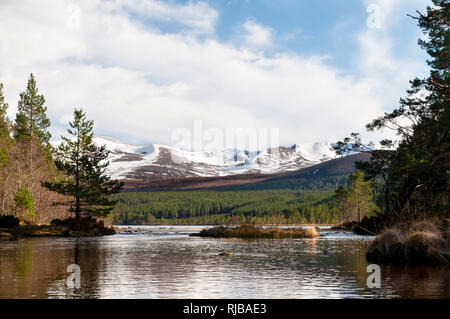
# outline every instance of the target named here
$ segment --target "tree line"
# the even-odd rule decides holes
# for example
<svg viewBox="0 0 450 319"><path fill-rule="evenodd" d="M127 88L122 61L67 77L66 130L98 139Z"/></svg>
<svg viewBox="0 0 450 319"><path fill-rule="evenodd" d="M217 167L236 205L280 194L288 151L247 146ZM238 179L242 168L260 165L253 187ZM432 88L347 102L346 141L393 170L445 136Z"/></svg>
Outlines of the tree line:
<svg viewBox="0 0 450 319"><path fill-rule="evenodd" d="M246 223L269 224L305 224L309 223L332 224L340 222L340 214L333 200L333 190L265 190L243 191L208 190L194 190L190 191L129 192L125 192L111 196L119 201L115 207L111 216L112 222L116 224L239 224Z"/></svg>
<svg viewBox="0 0 450 319"><path fill-rule="evenodd" d="M94 123L86 118L85 112L81 109L74 109L74 120L69 123L68 134L56 148L50 144L50 120L47 115L46 101L43 95L39 93L34 75L30 74L26 89L20 94L15 118L13 122L7 117L8 104L5 100L2 83L0 83L0 216L9 215L18 218L21 222L33 224L47 223L56 218L66 218L73 215L77 219L84 217L104 217L110 212L116 202L108 198L111 194L119 192L123 184L117 181L112 181L104 174L107 166L108 151L104 147L95 145L92 140Z"/></svg>

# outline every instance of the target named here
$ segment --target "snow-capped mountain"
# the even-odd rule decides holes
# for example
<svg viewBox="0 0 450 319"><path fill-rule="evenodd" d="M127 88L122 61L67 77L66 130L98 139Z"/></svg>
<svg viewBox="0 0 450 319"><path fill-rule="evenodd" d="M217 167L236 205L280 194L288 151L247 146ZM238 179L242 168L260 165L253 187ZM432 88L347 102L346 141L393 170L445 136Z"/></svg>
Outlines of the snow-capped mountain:
<svg viewBox="0 0 450 319"><path fill-rule="evenodd" d="M279 147L260 151L234 150L191 152L159 144L153 144L145 146L133 145L108 137L95 137L94 142L98 145L105 145L110 152L110 164L107 172L113 179L149 180L153 179L195 177L213 177L252 173L270 174L296 170L322 162L336 157L330 143L295 144L291 147Z"/></svg>

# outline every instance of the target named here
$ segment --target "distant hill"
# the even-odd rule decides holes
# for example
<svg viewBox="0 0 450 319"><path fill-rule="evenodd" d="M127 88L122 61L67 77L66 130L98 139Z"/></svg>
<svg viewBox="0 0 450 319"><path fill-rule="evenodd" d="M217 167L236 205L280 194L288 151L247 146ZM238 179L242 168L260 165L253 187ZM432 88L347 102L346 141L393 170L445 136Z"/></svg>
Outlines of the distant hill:
<svg viewBox="0 0 450 319"><path fill-rule="evenodd" d="M258 173L216 177L165 178L158 179L154 179L147 181L130 179L125 181L127 190L141 191L152 190L176 190L199 189L241 190L283 189L334 189L337 185L345 182L348 175L355 171L355 162L360 161L368 161L370 157L370 153L359 153L320 163L294 171L272 174L264 174Z"/></svg>
<svg viewBox="0 0 450 319"><path fill-rule="evenodd" d="M282 146L250 151L246 149L230 149L194 151L188 151L166 145L157 144L143 145L135 145L108 137L96 136L93 141L98 145L103 146L110 151L109 158L110 164L106 173L114 179L138 181L151 184L155 180L167 179L200 178L207 177L214 178L218 177L242 175L275 174L293 171L333 159L337 157L330 142L300 143L288 147ZM58 145L61 141L54 141L54 146Z"/></svg>
<svg viewBox="0 0 450 319"><path fill-rule="evenodd" d="M355 162L362 161L362 162L367 161L371 158L369 153L359 153L331 160L292 172L289 172L273 176L267 179L244 185L229 186L229 189L239 190L237 189L247 190L270 189L334 189L339 184L345 183L349 174L353 173L356 169Z"/></svg>

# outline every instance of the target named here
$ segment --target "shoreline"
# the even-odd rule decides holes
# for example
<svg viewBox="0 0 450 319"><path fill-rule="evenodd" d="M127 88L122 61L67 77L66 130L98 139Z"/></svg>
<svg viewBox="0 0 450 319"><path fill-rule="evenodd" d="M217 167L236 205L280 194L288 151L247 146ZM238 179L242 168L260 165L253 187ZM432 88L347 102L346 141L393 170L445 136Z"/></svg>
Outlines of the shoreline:
<svg viewBox="0 0 450 319"><path fill-rule="evenodd" d="M217 224L213 225L200 225L189 224L185 225L114 225L113 227L116 233L130 233L147 232L151 232L160 233L169 231L176 233L189 232L206 229L209 229L217 227L240 227L245 225L221 225ZM274 227L274 228L283 227L290 227L294 228L299 227L318 228L323 227L334 227L331 225L311 225L307 224L297 225L273 225L269 224L267 225L255 225L255 227L265 227L269 228ZM181 228L183 227L190 227L188 228Z"/></svg>
<svg viewBox="0 0 450 319"><path fill-rule="evenodd" d="M103 227L94 227L90 229L74 229L69 226L55 225L21 225L8 228L0 228L0 239L14 240L19 238L42 237L91 237L108 235L112 235L116 234L115 228Z"/></svg>
<svg viewBox="0 0 450 319"><path fill-rule="evenodd" d="M216 227L239 227L244 225L203 225L185 224L183 225L116 225L100 227L94 227L90 229L74 229L66 225L21 225L8 228L0 228L0 240L14 240L20 238L45 237L93 237L118 234L123 233L133 233L146 232L163 233L169 231L175 233L195 232ZM257 227L276 228L281 227L294 228L301 227L310 228L333 227L333 225L327 224L326 225L320 224L265 224L263 225L254 225Z"/></svg>

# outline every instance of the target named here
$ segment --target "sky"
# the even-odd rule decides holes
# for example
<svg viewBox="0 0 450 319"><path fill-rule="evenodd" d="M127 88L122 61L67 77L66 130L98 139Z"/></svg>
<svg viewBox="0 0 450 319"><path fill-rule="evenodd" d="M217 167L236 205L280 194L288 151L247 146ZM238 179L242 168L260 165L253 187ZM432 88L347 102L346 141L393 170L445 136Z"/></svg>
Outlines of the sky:
<svg viewBox="0 0 450 319"><path fill-rule="evenodd" d="M34 74L41 94L45 97L54 141L64 133L75 107L82 107L95 122L95 134L108 136L136 144L160 143L175 145L174 132L194 130L195 123L201 121L202 127L224 131L231 128L278 129L280 145L339 140L353 132L361 132L365 138L393 137L390 132L366 134L364 126L373 119L395 108L414 77L423 77L427 75L426 55L417 44L418 37L423 37L415 21L406 15L425 10L430 1L420 0L231 0L201 1L116 0L0 0L0 78L9 107L9 117L14 118L20 91L24 91L30 73Z"/></svg>

